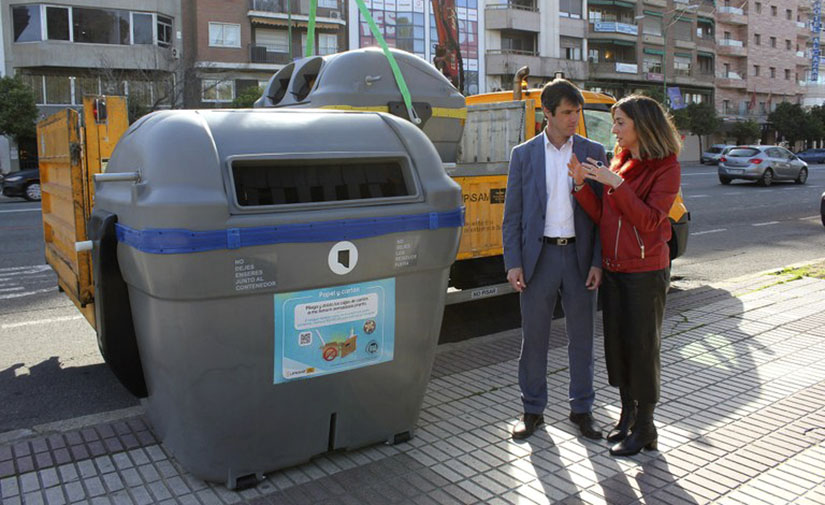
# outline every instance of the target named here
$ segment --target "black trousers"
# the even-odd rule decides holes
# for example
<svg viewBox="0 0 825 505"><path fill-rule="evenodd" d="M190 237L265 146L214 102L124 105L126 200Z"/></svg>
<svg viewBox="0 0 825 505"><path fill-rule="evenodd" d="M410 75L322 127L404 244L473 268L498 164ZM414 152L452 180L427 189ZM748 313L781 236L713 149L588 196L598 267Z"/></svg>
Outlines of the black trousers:
<svg viewBox="0 0 825 505"><path fill-rule="evenodd" d="M658 403L660 391L660 353L662 325L667 291L670 279L670 268L660 270L636 273L622 273L605 271L602 287L602 301L605 354L609 383L613 386L628 389L634 400L640 403Z"/></svg>

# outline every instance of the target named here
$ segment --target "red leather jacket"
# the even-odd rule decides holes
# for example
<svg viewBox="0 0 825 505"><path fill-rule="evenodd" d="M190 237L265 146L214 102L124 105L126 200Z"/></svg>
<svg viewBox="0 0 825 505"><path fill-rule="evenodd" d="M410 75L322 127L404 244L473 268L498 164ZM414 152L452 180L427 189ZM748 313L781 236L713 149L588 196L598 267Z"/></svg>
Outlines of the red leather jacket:
<svg viewBox="0 0 825 505"><path fill-rule="evenodd" d="M674 155L662 159L640 160L630 158L630 151L624 150L615 157L610 169L617 172L625 179L615 190L604 191L601 200L588 184L574 194L577 201L599 227L602 246L602 261L605 269L615 272L639 272L659 270L668 267L670 263L668 243L672 231L667 217L678 193L680 185L680 165Z"/></svg>

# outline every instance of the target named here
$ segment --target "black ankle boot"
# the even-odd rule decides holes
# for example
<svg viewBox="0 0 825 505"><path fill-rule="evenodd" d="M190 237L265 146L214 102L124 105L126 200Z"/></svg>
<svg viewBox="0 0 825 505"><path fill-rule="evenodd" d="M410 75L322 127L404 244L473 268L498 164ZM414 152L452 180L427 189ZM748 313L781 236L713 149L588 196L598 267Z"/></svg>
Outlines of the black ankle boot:
<svg viewBox="0 0 825 505"><path fill-rule="evenodd" d="M636 418L636 403L631 396L628 389L624 388L620 388L620 392L622 405L622 409L619 421L615 427L609 434L607 438L608 442L617 443L623 440L627 437L630 430L633 426Z"/></svg>
<svg viewBox="0 0 825 505"><path fill-rule="evenodd" d="M631 456L639 453L643 448L647 450L657 450L657 432L653 420L653 413L655 404L639 404L637 407L637 414L635 423L627 437L617 444L610 448L610 454L614 456Z"/></svg>

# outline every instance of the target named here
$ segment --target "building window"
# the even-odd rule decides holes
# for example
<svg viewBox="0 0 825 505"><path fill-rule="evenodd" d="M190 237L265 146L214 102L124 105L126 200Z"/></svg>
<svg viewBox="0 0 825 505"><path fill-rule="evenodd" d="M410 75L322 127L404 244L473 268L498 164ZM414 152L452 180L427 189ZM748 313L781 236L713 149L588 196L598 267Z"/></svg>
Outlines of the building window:
<svg viewBox="0 0 825 505"><path fill-rule="evenodd" d="M169 47L173 44L172 29L172 19L167 17L158 15L157 18L157 42L160 47Z"/></svg>
<svg viewBox="0 0 825 505"><path fill-rule="evenodd" d="M788 20L792 20L792 10L790 9L786 9L786 19Z"/></svg>
<svg viewBox="0 0 825 505"><path fill-rule="evenodd" d="M763 115L767 114L766 103L767 102L759 102L759 112L762 116Z"/></svg>
<svg viewBox="0 0 825 505"><path fill-rule="evenodd" d="M204 79L202 82L202 102L230 102L234 99L235 91L235 85L234 81L228 80L220 80Z"/></svg>
<svg viewBox="0 0 825 505"><path fill-rule="evenodd" d="M771 6L771 15L774 17L778 16L777 15L777 7L775 6Z"/></svg>
<svg viewBox="0 0 825 505"><path fill-rule="evenodd" d="M706 75L713 75L714 71L714 60L712 57L708 56L697 55L697 63L700 73Z"/></svg>
<svg viewBox="0 0 825 505"><path fill-rule="evenodd" d="M322 33L318 36L319 40L318 55L324 55L333 54L338 52L338 34L328 34Z"/></svg>
<svg viewBox="0 0 825 505"><path fill-rule="evenodd" d="M789 52L792 48L792 44L790 40L786 40L785 42L786 50L789 50Z"/></svg>
<svg viewBox="0 0 825 505"><path fill-rule="evenodd" d="M45 75L45 103L52 105L68 105L72 103L71 94L71 84L70 77L58 75Z"/></svg>
<svg viewBox="0 0 825 505"><path fill-rule="evenodd" d="M41 27L40 5L30 5L28 6L12 6L13 28L14 42L29 42L38 41L42 40Z"/></svg>
<svg viewBox="0 0 825 505"><path fill-rule="evenodd" d="M701 21L697 23L697 31L696 29L697 38L704 40L713 40L714 36L713 25L712 23L702 22Z"/></svg>
<svg viewBox="0 0 825 505"><path fill-rule="evenodd" d="M777 46L777 41L776 37L770 37L770 45L772 48L776 48Z"/></svg>
<svg viewBox="0 0 825 505"><path fill-rule="evenodd" d="M149 45L154 44L154 36L153 32L154 28L154 22L152 14L140 13L132 13L132 43L138 45Z"/></svg>
<svg viewBox="0 0 825 505"><path fill-rule="evenodd" d="M790 69L785 69L784 72L785 76L785 80L790 80L791 74L791 73Z"/></svg>
<svg viewBox="0 0 825 505"><path fill-rule="evenodd" d="M88 95L98 95L101 93L99 79L96 77L75 77L75 102L82 102L82 97Z"/></svg>
<svg viewBox="0 0 825 505"><path fill-rule="evenodd" d="M560 17L567 17L577 19L582 19L582 0L560 0L559 7Z"/></svg>
<svg viewBox="0 0 825 505"><path fill-rule="evenodd" d="M755 5L756 12L757 14L761 14L762 9L762 5L761 2L756 2Z"/></svg>
<svg viewBox="0 0 825 505"><path fill-rule="evenodd" d="M754 44L757 46L761 45L761 35L759 34L754 34ZM727 36L727 31L726 34Z"/></svg>
<svg viewBox="0 0 825 505"><path fill-rule="evenodd" d="M70 9L66 7L46 6L46 27L47 25L46 39L51 40L71 41L70 18Z"/></svg>
<svg viewBox="0 0 825 505"><path fill-rule="evenodd" d="M674 71L675 75L688 76L692 75L691 74L692 58L687 55L681 55L677 54L674 58Z"/></svg>
<svg viewBox="0 0 825 505"><path fill-rule="evenodd" d="M693 41L693 29L692 22L688 21L677 21L673 26L673 35L674 39L686 41Z"/></svg>
<svg viewBox="0 0 825 505"><path fill-rule="evenodd" d="M338 9L338 4L337 0L319 0L318 5L318 7L333 9Z"/></svg>
<svg viewBox="0 0 825 505"><path fill-rule="evenodd" d="M283 53L289 53L288 30L262 29L255 29L255 43L256 45L265 47L268 52ZM305 39L306 35L304 32L303 36Z"/></svg>
<svg viewBox="0 0 825 505"><path fill-rule="evenodd" d="M130 41L129 19L130 15L129 11L82 8L74 7L72 13L74 41L83 43L114 44L128 45Z"/></svg>
<svg viewBox="0 0 825 505"><path fill-rule="evenodd" d="M589 48L588 51L588 61L591 63L599 63L600 61L600 53L599 49Z"/></svg>
<svg viewBox="0 0 825 505"><path fill-rule="evenodd" d="M723 100L722 107L722 113L725 114L731 114L732 112L730 101L731 100Z"/></svg>
<svg viewBox="0 0 825 505"><path fill-rule="evenodd" d="M760 75L760 66L758 65L753 65L753 74L756 78L757 77Z"/></svg>
<svg viewBox="0 0 825 505"><path fill-rule="evenodd" d="M642 68L644 73L651 73L662 74L662 56L653 54L643 54L643 64Z"/></svg>
<svg viewBox="0 0 825 505"><path fill-rule="evenodd" d="M234 24L209 22L209 46L214 47L225 47L240 48L240 24Z"/></svg>
<svg viewBox="0 0 825 505"><path fill-rule="evenodd" d="M775 78L776 74L776 68L774 67L770 67L770 76L771 78Z"/></svg>
<svg viewBox="0 0 825 505"><path fill-rule="evenodd" d="M650 15L645 15L643 22L643 34L645 35L662 36L662 19L658 17Z"/></svg>
<svg viewBox="0 0 825 505"><path fill-rule="evenodd" d="M569 60L578 61L582 60L582 39L562 36L560 39L560 44L563 51L565 59Z"/></svg>

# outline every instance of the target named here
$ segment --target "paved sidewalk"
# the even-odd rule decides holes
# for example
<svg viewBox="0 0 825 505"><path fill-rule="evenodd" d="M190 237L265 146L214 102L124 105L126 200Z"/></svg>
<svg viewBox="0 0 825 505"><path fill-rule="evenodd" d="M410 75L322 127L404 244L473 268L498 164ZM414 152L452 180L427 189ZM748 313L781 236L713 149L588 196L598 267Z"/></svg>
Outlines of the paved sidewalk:
<svg viewBox="0 0 825 505"><path fill-rule="evenodd" d="M414 440L395 446L378 445L357 451L322 456L307 464L272 474L256 488L237 493L193 478L160 446L141 416L67 432L46 434L0 447L0 501L2 505L125 504L388 504L654 503L675 504L723 503L732 504L825 503L825 280L786 274L760 275L670 294L662 350L662 400L657 412L659 450L628 458L610 458L606 442L597 443L574 437L574 427L568 422L566 352L560 321L554 327L549 362L550 401L543 430L522 443L508 438L520 408L517 380L518 334L517 330L440 347ZM602 353L597 356L597 418L607 426L619 417L617 392L607 385Z"/></svg>

